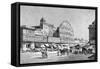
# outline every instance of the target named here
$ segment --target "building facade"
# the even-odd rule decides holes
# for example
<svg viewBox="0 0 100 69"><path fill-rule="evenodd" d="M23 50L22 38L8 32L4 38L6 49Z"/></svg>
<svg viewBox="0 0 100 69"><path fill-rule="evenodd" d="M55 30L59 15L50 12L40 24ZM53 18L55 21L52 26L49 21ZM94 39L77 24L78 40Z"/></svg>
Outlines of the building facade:
<svg viewBox="0 0 100 69"><path fill-rule="evenodd" d="M42 32L44 32L45 36L53 36L53 34L56 29L54 26L55 25L52 25L45 22L47 21L43 18L41 18L40 23L40 27L42 27Z"/></svg>
<svg viewBox="0 0 100 69"><path fill-rule="evenodd" d="M95 29L96 31L95 22L94 20L91 25L90 24L88 28L89 30L89 42L92 44L96 43L95 42L96 36L95 32L96 33Z"/></svg>
<svg viewBox="0 0 100 69"><path fill-rule="evenodd" d="M27 48L28 46L29 48L30 44L35 44L35 46L40 46L42 42L43 43L48 43L46 42L51 43L62 43L69 44L73 43L73 39L74 33L70 23L67 21L63 21L60 25L59 27L55 28L54 25L52 25L45 22L47 21L43 18L41 18L40 21L40 25L38 26L21 26L20 30L21 28L21 45L22 43L21 47L22 45L22 49L24 45L24 49L26 45Z"/></svg>
<svg viewBox="0 0 100 69"><path fill-rule="evenodd" d="M41 18L40 23L40 25L38 26L25 26L25 25L20 27L20 31L21 43L22 44L21 47L23 48L29 47L31 43L32 45L34 42L35 46L40 46L42 42L43 43L47 43L49 39L49 42L53 42L50 40L54 39L52 40L56 39L55 43L57 40L56 38L52 38L53 36L54 30L55 32L55 27L52 25L45 22L47 21L43 18ZM24 46L25 47L23 47L23 46Z"/></svg>
<svg viewBox="0 0 100 69"><path fill-rule="evenodd" d="M59 29L59 34L61 41L61 43L66 43L70 44L73 43L73 39L74 35L73 29L71 25L68 21L64 21L60 24Z"/></svg>

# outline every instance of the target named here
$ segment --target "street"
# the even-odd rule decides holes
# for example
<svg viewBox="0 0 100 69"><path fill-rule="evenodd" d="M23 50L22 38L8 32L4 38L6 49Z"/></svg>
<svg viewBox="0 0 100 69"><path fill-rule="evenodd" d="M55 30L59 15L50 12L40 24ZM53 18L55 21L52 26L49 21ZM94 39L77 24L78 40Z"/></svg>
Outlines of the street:
<svg viewBox="0 0 100 69"><path fill-rule="evenodd" d="M30 63L39 63L48 62L52 62L65 61L69 61L82 60L89 60L88 57L89 56L91 55L77 54L78 55L74 54L71 54L67 55L57 56L57 51L52 51L54 52L48 52L48 58L42 58L41 53L42 52L30 52L20 53L20 62L21 64Z"/></svg>

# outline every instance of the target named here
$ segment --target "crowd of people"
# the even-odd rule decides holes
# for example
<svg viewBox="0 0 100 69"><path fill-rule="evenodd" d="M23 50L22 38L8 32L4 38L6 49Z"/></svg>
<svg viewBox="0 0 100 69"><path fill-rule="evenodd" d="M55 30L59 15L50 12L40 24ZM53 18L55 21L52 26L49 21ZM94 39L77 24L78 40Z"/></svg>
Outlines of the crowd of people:
<svg viewBox="0 0 100 69"><path fill-rule="evenodd" d="M66 46L60 45L58 45L56 46L57 56L68 55L71 53L72 54L85 54L83 55L92 54L94 53L93 50L94 49L83 47L82 47L79 45L77 45L73 47ZM42 57L48 57L47 52L47 47L44 45L42 45L41 49Z"/></svg>
<svg viewBox="0 0 100 69"><path fill-rule="evenodd" d="M48 51L57 51L57 56L68 55L71 53L71 54L84 54L84 55L87 55L87 54L93 54L94 52L93 52L93 48L87 48L86 44L85 46L82 47L80 45L77 44L78 45L72 46L71 48L70 46L67 45L64 45L64 44L50 44L50 45L49 44L41 44L41 46L39 46L40 47L38 52L41 52L42 58L47 58L48 57ZM29 44L29 45L27 45L29 47L29 50L32 50L35 51L36 50L34 44ZM32 46L30 47L30 45ZM51 45L52 45L52 46Z"/></svg>

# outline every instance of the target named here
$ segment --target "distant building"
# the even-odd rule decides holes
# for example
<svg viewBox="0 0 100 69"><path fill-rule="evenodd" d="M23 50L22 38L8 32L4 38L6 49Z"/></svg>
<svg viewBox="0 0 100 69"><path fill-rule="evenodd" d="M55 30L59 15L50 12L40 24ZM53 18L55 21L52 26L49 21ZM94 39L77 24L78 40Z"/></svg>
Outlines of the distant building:
<svg viewBox="0 0 100 69"><path fill-rule="evenodd" d="M96 37L95 32L96 34L95 28L96 30L95 25L95 21L93 21L91 25L90 24L88 28L89 30L89 42L92 44L96 43L95 42Z"/></svg>
<svg viewBox="0 0 100 69"><path fill-rule="evenodd" d="M74 38L74 43L77 45L83 46L88 43L88 40L85 40L81 38L80 39L78 38Z"/></svg>

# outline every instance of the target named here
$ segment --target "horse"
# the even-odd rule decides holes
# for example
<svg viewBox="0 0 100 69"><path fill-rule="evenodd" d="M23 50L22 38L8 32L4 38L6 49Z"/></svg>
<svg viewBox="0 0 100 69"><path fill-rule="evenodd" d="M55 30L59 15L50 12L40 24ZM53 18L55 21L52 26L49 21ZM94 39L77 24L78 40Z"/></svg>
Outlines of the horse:
<svg viewBox="0 0 100 69"><path fill-rule="evenodd" d="M67 47L59 46L58 45L58 50L57 55L60 56L67 54L68 55L70 51Z"/></svg>
<svg viewBox="0 0 100 69"><path fill-rule="evenodd" d="M82 47L82 54L83 54L87 55L88 53L88 49L87 49L84 47Z"/></svg>

